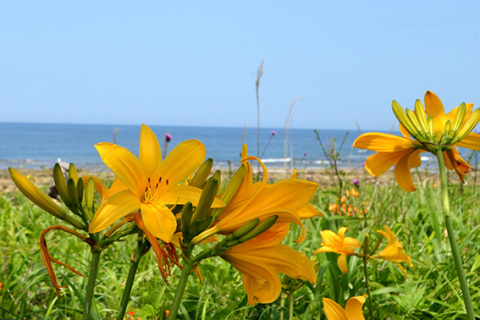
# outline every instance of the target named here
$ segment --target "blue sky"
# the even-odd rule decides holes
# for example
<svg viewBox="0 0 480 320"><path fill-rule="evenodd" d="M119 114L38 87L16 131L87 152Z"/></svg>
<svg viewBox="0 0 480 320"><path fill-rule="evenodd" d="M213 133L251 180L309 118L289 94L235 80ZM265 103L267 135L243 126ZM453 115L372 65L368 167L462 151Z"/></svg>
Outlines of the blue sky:
<svg viewBox="0 0 480 320"><path fill-rule="evenodd" d="M465 101L480 105L480 20L480 2L470 1L234 1L0 1L0 41L0 94L1 122L32 122L166 125L256 127L257 120L255 90L256 71L264 58L264 74L260 82L261 127L283 128L291 102L298 97L303 97L295 105L296 112L292 123L294 128L353 129L356 121L363 130L389 130L396 123L390 106L394 98L404 107L412 108L416 99L422 99L426 89L435 92L443 101L447 111Z"/></svg>

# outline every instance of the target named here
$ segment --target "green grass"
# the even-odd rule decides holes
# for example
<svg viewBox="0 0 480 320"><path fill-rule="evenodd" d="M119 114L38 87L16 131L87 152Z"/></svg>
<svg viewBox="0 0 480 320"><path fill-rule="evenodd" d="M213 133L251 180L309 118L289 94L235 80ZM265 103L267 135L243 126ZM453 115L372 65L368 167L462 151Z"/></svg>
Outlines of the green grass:
<svg viewBox="0 0 480 320"><path fill-rule="evenodd" d="M419 191L407 194L393 183L381 186L361 181L360 195L350 200L354 206L362 206L363 201L371 204L365 217L330 216L326 214L324 218L314 218L305 222L308 235L307 240L299 245L294 243L300 229L295 226L285 242L318 262L318 281L316 286L305 285L294 293L294 315L301 319L324 319L322 297L332 298L344 307L347 298L366 293L362 261L355 257L349 257L349 274L343 275L336 265L338 254L312 255L322 242L318 232L327 229L336 231L341 225L349 228L347 235L361 240L369 232L371 245L380 237L376 232L386 225L391 228L412 259L413 268L404 264L408 276L406 281L397 265L387 261L370 261L367 267L372 293L375 319L464 319L463 301L443 222L438 187L429 180L416 183ZM43 263L39 249L39 236L44 229L60 222L33 205L20 193L0 196L0 282L4 284L0 294L0 319L80 319L82 314L81 296L84 292L87 281L61 266L53 265L60 284L69 286L62 289L62 297L58 300ZM288 319L288 302L279 300L269 305L248 306L240 275L233 267L219 258L209 258L200 264L205 283L200 283L197 277L190 277L180 311L179 319L279 319L282 309ZM455 216L454 223L476 313L480 316L480 226L480 215L476 204L480 202L471 176L469 184L462 186L457 183L451 184L450 195ZM164 319L165 310L170 308L180 271L175 267L167 284L161 279L153 252L149 252L140 262L128 310L136 311L135 318L150 319ZM135 249L136 239L132 236L124 241L116 243L103 252L94 299L94 311L104 319L114 319L121 296L129 266L129 259ZM46 235L50 251L55 258L72 266L83 274L89 274L90 246L71 236L55 230ZM329 203L337 201L336 185L326 188L320 188L312 203L320 210L327 213ZM436 236L432 221L434 217L438 218L442 235ZM368 300L364 307L364 314L368 320ZM379 248L386 246L384 240Z"/></svg>

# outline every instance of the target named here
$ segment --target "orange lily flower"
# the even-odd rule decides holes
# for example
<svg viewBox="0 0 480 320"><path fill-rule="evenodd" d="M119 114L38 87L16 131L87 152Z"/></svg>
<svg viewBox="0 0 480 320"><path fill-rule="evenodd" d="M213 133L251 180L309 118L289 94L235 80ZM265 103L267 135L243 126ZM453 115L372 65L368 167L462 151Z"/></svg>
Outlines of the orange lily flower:
<svg viewBox="0 0 480 320"><path fill-rule="evenodd" d="M473 168L461 157L455 146L463 147L480 151L480 134L471 132L480 119L480 108L472 112L473 104L463 104L446 114L442 102L434 93L427 91L425 95L425 107L417 99L414 112L409 110L405 113L398 103L393 102L393 107L395 114L400 122L400 130L403 137L380 133L366 133L357 138L354 142L353 147L378 152L368 158L365 164L365 169L372 175L376 177L380 176L393 166L396 180L401 188L407 191L412 192L416 190L409 170L421 165L420 153L425 151L434 153L437 148L442 148L446 168L455 171L463 183L465 174Z"/></svg>
<svg viewBox="0 0 480 320"><path fill-rule="evenodd" d="M288 233L289 227L289 223L277 223L266 231L258 236L248 241L235 246L220 256L241 272L243 284L248 296L248 303L251 305L258 303L271 303L275 301L281 293L282 286L280 278L278 274L283 273L291 277L316 282L316 275L313 262L303 254L286 245L280 244Z"/></svg>
<svg viewBox="0 0 480 320"><path fill-rule="evenodd" d="M324 309L327 320L363 320L365 319L362 311L362 307L365 302L365 296L357 296L350 298L347 302L344 310L339 304L332 300L328 298L323 298Z"/></svg>
<svg viewBox="0 0 480 320"><path fill-rule="evenodd" d="M323 246L316 250L314 254L330 252L336 253L340 255L337 261L338 266L341 271L346 274L348 273L347 264L347 255L351 255L354 254L354 250L359 248L361 244L359 240L349 237L345 237L345 234L349 229L345 227L341 227L338 231L338 235L332 231L328 230L321 231L320 234L323 241L321 245Z"/></svg>
<svg viewBox="0 0 480 320"><path fill-rule="evenodd" d="M406 271L399 262L405 262L412 266L411 261L409 257L405 252L402 245L396 238L395 234L391 230L391 229L384 225L386 232L379 230L377 232L383 235L388 241L387 246L379 253L374 255L373 257L391 261L398 265L403 273L405 278L407 277Z"/></svg>

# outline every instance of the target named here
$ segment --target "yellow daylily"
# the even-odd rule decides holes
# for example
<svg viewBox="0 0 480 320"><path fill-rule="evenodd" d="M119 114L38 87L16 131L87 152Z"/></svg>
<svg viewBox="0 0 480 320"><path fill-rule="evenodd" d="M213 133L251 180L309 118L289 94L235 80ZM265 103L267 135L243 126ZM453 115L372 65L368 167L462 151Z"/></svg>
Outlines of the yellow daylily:
<svg viewBox="0 0 480 320"><path fill-rule="evenodd" d="M176 219L171 210L171 206L191 202L196 206L201 194L201 189L178 184L190 175L202 162L206 154L205 146L199 140L187 140L178 145L162 160L160 145L153 131L147 125L142 125L141 131L139 157L138 158L125 148L111 143L100 143L95 146L103 161L123 183L127 189L110 196L101 204L92 221L90 227L90 233L102 231L114 222L132 212L139 210L146 229L156 237L168 243L171 239L177 227ZM221 201L214 201L213 208L222 206Z"/></svg>
<svg viewBox="0 0 480 320"><path fill-rule="evenodd" d="M338 266L341 271L346 274L348 273L347 262L347 256L354 254L354 250L358 249L361 245L360 241L356 239L349 237L345 237L345 233L349 230L347 227L342 227L338 230L338 234L336 234L330 230L324 230L320 232L321 237L323 241L321 245L323 246L316 250L314 254L330 252L336 253L340 255L337 261Z"/></svg>
<svg viewBox="0 0 480 320"><path fill-rule="evenodd" d="M350 298L347 302L344 310L339 304L332 300L328 298L323 298L324 309L327 320L363 320L365 319L362 311L362 307L365 302L365 295L361 296L357 296Z"/></svg>
<svg viewBox="0 0 480 320"><path fill-rule="evenodd" d="M245 175L237 192L218 218L215 225L198 236L194 241L196 242L209 236L217 233L222 234L227 234L231 233L249 221L259 218L261 222L270 216L278 215L277 223L290 222L299 225L302 229L302 233L297 241L302 241L305 237L305 232L303 224L297 212L302 212L305 216L315 210L313 207L308 206L316 191L318 184L310 181L298 179L285 179L277 182L272 185L267 184L268 178L268 170L258 158L252 156L248 156L248 150L245 144L242 154L242 165L245 166ZM264 174L262 182L253 183L253 174L249 160L253 160L257 161L262 165Z"/></svg>
<svg viewBox="0 0 480 320"><path fill-rule="evenodd" d="M233 247L220 256L241 272L243 284L248 296L248 303L251 305L258 303L272 303L281 295L282 286L279 273L283 273L293 278L306 280L316 283L316 275L313 262L303 254L286 245L280 244L288 233L289 227L288 223L277 223L266 231L258 236L248 241Z"/></svg>
<svg viewBox="0 0 480 320"><path fill-rule="evenodd" d="M383 235L388 241L387 246L379 253L374 255L373 258L378 258L391 261L398 265L403 273L405 278L408 277L405 270L399 262L405 262L412 266L411 261L409 257L405 252L402 245L396 238L395 234L391 230L391 229L384 225L385 232L379 229L377 232Z"/></svg>
<svg viewBox="0 0 480 320"><path fill-rule="evenodd" d="M380 176L393 166L396 180L401 188L407 191L412 192L416 190L409 170L421 165L420 153L425 151L434 153L438 149L442 149L446 169L455 170L462 182L465 174L473 168L461 157L455 146L467 148L480 151L480 134L471 132L480 119L480 108L472 112L473 104L463 104L446 114L442 102L434 93L427 91L425 95L425 106L417 99L414 111L407 110L406 114L394 100L393 105L394 112L400 122L400 129L402 136L398 136L381 133L366 133L357 138L354 142L353 147L377 152L368 158L365 164L366 170L372 175L376 177Z"/></svg>

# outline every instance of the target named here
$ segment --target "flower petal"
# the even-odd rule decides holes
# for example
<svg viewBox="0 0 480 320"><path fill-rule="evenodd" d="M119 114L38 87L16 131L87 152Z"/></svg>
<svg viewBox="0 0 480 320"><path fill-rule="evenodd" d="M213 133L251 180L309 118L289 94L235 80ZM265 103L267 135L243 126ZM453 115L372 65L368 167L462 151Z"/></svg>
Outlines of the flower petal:
<svg viewBox="0 0 480 320"><path fill-rule="evenodd" d="M338 266L342 273L346 274L348 273L347 262L347 255L345 254L341 254L338 258L337 262Z"/></svg>
<svg viewBox="0 0 480 320"><path fill-rule="evenodd" d="M106 166L111 169L116 176L117 176L139 199L144 192L145 184L144 185L145 177L145 173L140 162L128 149L111 143L99 143L95 146Z"/></svg>
<svg viewBox="0 0 480 320"><path fill-rule="evenodd" d="M205 158L206 154L205 146L198 140L186 140L177 145L165 158L161 163L155 175L169 180L169 185L175 185L183 181L199 167Z"/></svg>
<svg viewBox="0 0 480 320"><path fill-rule="evenodd" d="M170 242L176 230L177 226L176 218L169 208L161 204L152 203L146 204L142 203L141 208L141 212L145 227L156 237L167 243Z"/></svg>
<svg viewBox="0 0 480 320"><path fill-rule="evenodd" d="M327 320L349 320L347 317L345 310L337 303L334 301L328 298L323 298L323 303L325 314L327 318Z"/></svg>
<svg viewBox="0 0 480 320"><path fill-rule="evenodd" d="M382 175L398 162L401 158L412 151L411 149L401 151L397 152L379 152L372 155L367 158L365 165L365 169L372 175L378 177Z"/></svg>
<svg viewBox="0 0 480 320"><path fill-rule="evenodd" d="M433 125L434 135L438 132L442 132L443 133L446 120L445 110L441 101L436 94L430 91L426 91L424 99L427 117L432 117L433 121Z"/></svg>
<svg viewBox="0 0 480 320"><path fill-rule="evenodd" d="M379 133L364 133L354 141L353 146L355 148L365 149L374 151L379 152L395 152L410 149L415 147L413 143L408 139L404 137L397 136L389 134Z"/></svg>
<svg viewBox="0 0 480 320"><path fill-rule="evenodd" d="M400 187L404 190L408 192L412 192L416 191L416 187L413 183L412 177L410 171L411 168L417 167L421 165L420 150L415 151L406 155L399 160L394 170L395 178Z"/></svg>
<svg viewBox="0 0 480 320"><path fill-rule="evenodd" d="M346 302L345 312L349 320L365 320L362 310L363 305L365 302L365 296L356 296L351 298Z"/></svg>
<svg viewBox="0 0 480 320"><path fill-rule="evenodd" d="M94 233L99 232L105 229L119 219L134 211L138 210L140 207L140 202L136 196L129 190L125 190L115 194L111 196L103 203L101 205L95 214L89 228L89 233Z"/></svg>
<svg viewBox="0 0 480 320"><path fill-rule="evenodd" d="M157 138L151 129L147 125L142 124L140 138L139 159L147 175L152 175L157 170L160 165L162 161L162 157L161 152L160 145Z"/></svg>
<svg viewBox="0 0 480 320"><path fill-rule="evenodd" d="M472 132L459 142L455 144L456 146L461 147L462 147L478 151L480 151L480 134L479 134Z"/></svg>

